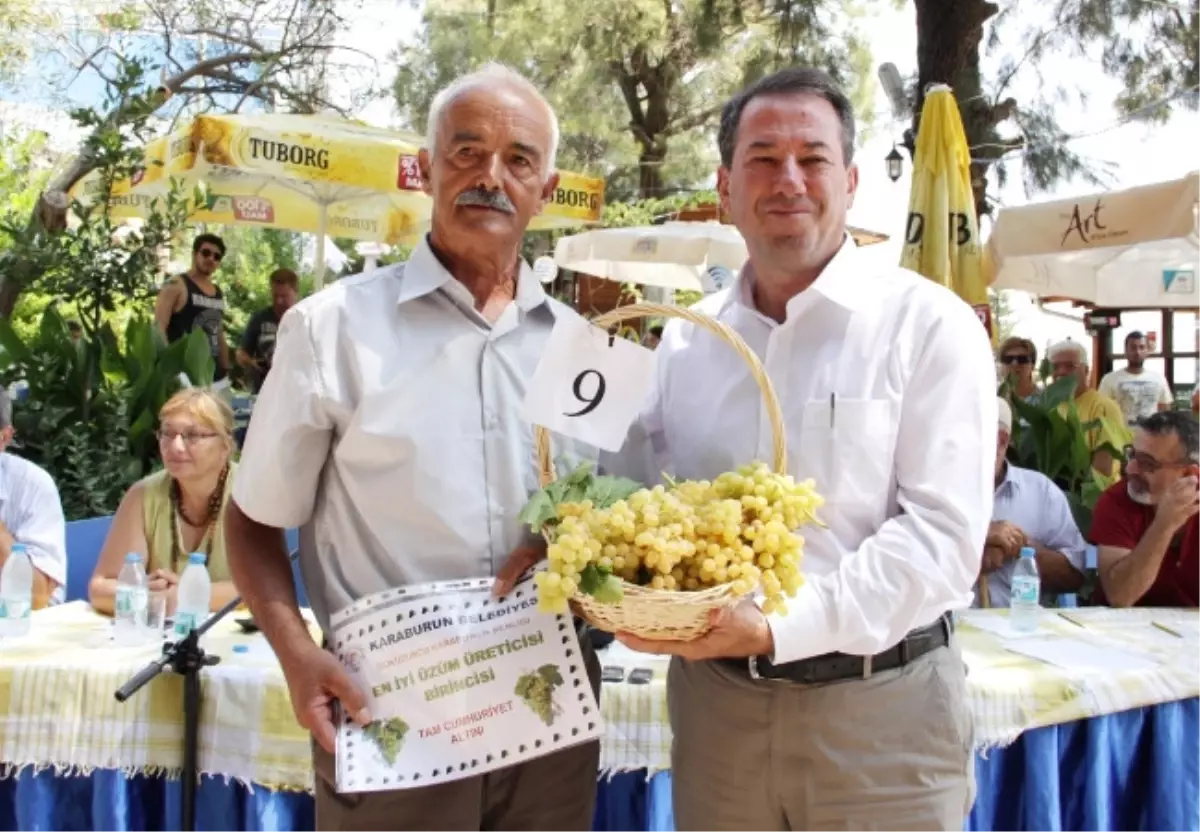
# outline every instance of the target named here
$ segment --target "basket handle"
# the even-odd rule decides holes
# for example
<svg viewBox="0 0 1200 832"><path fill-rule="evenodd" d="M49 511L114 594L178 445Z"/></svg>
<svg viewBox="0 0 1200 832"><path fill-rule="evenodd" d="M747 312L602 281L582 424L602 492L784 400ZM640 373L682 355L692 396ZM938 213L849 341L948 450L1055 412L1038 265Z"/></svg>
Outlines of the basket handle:
<svg viewBox="0 0 1200 832"><path fill-rule="evenodd" d="M745 362L764 399L773 434L773 466L776 472L785 475L787 462L786 436L782 411L776 394L765 369L757 356L734 329L713 318L683 307L646 303L637 303L616 308L593 319L590 323L602 329L607 329L613 325L628 320L647 317L671 317L686 320L709 331L728 344ZM551 455L551 443L549 431L541 425L534 425L534 434L540 485L544 487L557 478Z"/></svg>

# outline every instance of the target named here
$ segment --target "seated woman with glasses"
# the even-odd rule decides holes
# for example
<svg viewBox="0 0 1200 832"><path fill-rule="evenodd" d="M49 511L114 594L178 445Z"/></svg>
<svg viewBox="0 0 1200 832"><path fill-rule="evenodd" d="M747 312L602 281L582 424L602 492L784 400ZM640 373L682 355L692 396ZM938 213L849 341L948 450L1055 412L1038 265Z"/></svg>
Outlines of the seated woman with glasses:
<svg viewBox="0 0 1200 832"><path fill-rule="evenodd" d="M118 574L129 551L142 554L151 592L167 592L167 615L174 613L178 580L191 552L203 552L207 557L207 568L212 581L211 609L217 610L236 597L227 562L222 518L231 493L236 466L233 460L233 413L224 400L207 390L185 389L174 395L160 410L159 446L165 468L137 482L129 489L117 510L89 586L89 600L96 610L112 615Z"/></svg>

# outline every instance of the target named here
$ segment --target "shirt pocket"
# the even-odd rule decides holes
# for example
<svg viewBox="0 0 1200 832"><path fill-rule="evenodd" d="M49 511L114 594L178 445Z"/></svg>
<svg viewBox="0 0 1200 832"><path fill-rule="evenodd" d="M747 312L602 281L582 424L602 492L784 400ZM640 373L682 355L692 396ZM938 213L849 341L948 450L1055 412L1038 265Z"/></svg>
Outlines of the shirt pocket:
<svg viewBox="0 0 1200 832"><path fill-rule="evenodd" d="M832 401L815 401L805 404L799 448L789 454L795 462L793 473L800 479L813 477L817 491L830 503L862 504L864 509L878 505L884 501L891 487L897 428L892 401L884 399L838 399Z"/></svg>

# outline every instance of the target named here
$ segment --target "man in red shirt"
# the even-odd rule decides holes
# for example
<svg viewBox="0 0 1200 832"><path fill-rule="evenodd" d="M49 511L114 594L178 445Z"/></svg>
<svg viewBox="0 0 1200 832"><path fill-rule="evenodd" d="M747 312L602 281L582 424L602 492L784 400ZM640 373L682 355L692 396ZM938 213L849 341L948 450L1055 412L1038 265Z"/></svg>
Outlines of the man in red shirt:
<svg viewBox="0 0 1200 832"><path fill-rule="evenodd" d="M1200 603L1200 562L1197 513L1200 508L1197 419L1190 413L1166 410L1147 417L1136 429L1133 446L1126 449L1125 478L1104 492L1094 508L1090 538L1097 547L1101 595L1112 606L1197 607Z"/></svg>

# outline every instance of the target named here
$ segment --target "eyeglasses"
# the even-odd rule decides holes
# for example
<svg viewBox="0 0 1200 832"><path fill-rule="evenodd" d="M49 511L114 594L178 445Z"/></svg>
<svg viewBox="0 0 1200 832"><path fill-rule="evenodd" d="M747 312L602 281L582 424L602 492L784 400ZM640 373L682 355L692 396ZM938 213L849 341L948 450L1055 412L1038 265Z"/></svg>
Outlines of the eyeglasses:
<svg viewBox="0 0 1200 832"><path fill-rule="evenodd" d="M205 248L201 248L197 253L202 257L214 260L215 261L220 263L223 258L223 253L217 250Z"/></svg>
<svg viewBox="0 0 1200 832"><path fill-rule="evenodd" d="M1030 364L1032 360L1031 356L1024 354L1008 354L1002 356L1000 360L1002 364L1008 365L1013 364L1023 365Z"/></svg>
<svg viewBox="0 0 1200 832"><path fill-rule="evenodd" d="M1125 463L1136 462L1140 471L1145 474L1151 475L1164 468L1181 468L1193 464L1187 460L1170 463L1160 462L1148 454L1136 451L1132 445L1124 447L1123 456Z"/></svg>
<svg viewBox="0 0 1200 832"><path fill-rule="evenodd" d="M214 438L219 435L213 432L187 431L178 431L162 429L155 432L160 444L169 444L178 438L182 438L186 446L192 446L204 440Z"/></svg>

